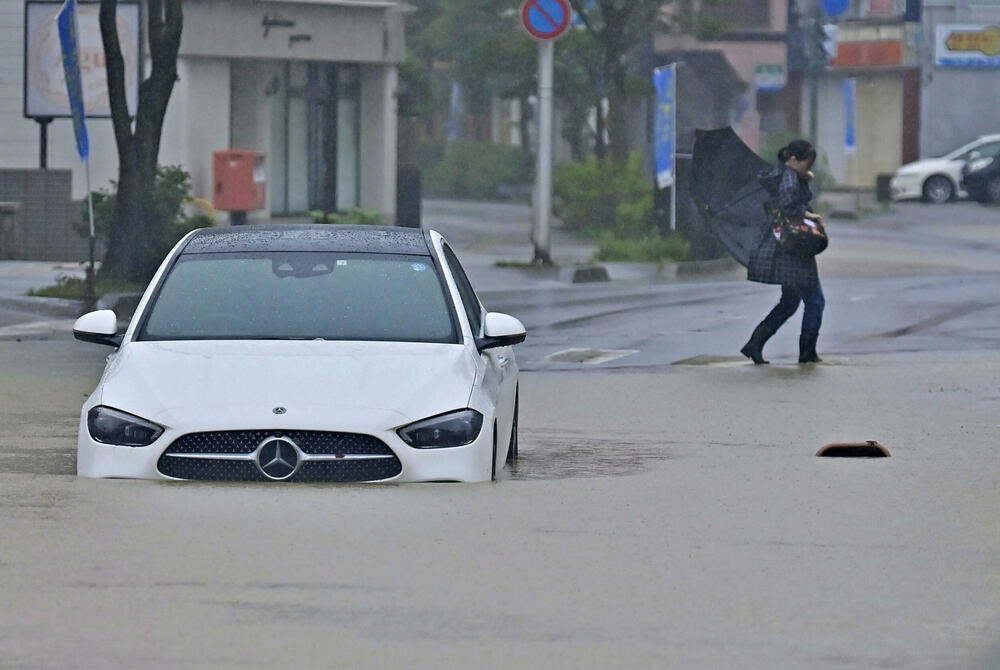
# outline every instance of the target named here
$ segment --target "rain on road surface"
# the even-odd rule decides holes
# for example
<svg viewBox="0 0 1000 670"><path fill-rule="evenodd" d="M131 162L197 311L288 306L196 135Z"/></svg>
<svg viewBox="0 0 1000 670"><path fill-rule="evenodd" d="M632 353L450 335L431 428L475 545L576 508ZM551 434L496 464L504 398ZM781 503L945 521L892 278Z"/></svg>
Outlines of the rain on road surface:
<svg viewBox="0 0 1000 670"><path fill-rule="evenodd" d="M1000 666L1000 523L1000 462L997 457L1000 351L995 347L997 279L977 241L955 261L927 262L887 243L880 251L883 262L922 267L862 279L867 242L854 255L830 256L827 286L829 365L792 365L793 337L773 343L777 365L756 368L730 356L774 296L771 290L736 281L543 289L489 293L487 306L521 313L535 332L522 349L521 461L496 484L379 486L226 485L78 479L74 476L78 409L99 376L107 350L67 339L0 341L0 495L5 513L0 518L0 668L139 667L839 668L995 668ZM880 440L893 457L874 460L822 459L813 455L826 442ZM596 365L551 362L549 354L581 345L640 352ZM696 353L700 364L668 365ZM853 233L845 226L840 241L847 248Z"/></svg>

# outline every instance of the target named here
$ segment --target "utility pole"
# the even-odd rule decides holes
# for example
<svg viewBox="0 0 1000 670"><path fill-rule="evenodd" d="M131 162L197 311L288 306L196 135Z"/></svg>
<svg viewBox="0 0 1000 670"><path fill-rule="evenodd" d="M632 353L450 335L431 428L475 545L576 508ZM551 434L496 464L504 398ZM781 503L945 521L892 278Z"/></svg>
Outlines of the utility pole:
<svg viewBox="0 0 1000 670"><path fill-rule="evenodd" d="M821 40L822 28L821 18L823 13L820 0L813 0L809 29L808 52L809 106L809 139L813 146L818 146L818 115L819 93L819 79L825 65Z"/></svg>

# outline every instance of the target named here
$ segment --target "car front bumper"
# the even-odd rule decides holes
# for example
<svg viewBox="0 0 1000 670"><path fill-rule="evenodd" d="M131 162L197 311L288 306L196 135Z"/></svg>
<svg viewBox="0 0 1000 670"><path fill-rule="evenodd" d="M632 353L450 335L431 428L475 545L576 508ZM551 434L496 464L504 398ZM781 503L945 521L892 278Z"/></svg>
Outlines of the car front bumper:
<svg viewBox="0 0 1000 670"><path fill-rule="evenodd" d="M197 473L184 479L219 481L260 481L270 483L305 481L365 481L398 482L443 481L475 482L488 481L491 477L491 463L493 448L492 416L484 419L484 426L476 440L467 446L436 449L418 449L408 446L393 430L365 431L358 425L333 428L311 426L310 430L321 432L332 431L374 436L383 442L398 459L400 466L397 475L375 479L355 478L340 479L339 473L322 480L300 476L309 461L303 462L296 474L282 480L272 480L262 474L258 465L259 460L243 454L220 454L214 459L212 454L200 454L186 461L192 466L184 471ZM131 478L175 481L181 479L162 473L160 459L180 437L193 433L218 433L218 427L188 426L184 431L168 428L151 446L133 447L104 444L92 439L86 425L86 413L82 413L79 432L77 471L79 476L95 478ZM355 473L365 465L366 458L361 455L323 457L328 472L340 465L353 467ZM288 426L280 426L272 430L258 431L278 436L299 429ZM386 461L376 461L371 457L371 465L380 465ZM234 461L243 468L234 470ZM240 477L239 471L249 475ZM218 474L225 467L225 474Z"/></svg>
<svg viewBox="0 0 1000 670"><path fill-rule="evenodd" d="M892 176L890 184L893 199L897 200L918 199L922 197L923 181L921 175L897 175Z"/></svg>

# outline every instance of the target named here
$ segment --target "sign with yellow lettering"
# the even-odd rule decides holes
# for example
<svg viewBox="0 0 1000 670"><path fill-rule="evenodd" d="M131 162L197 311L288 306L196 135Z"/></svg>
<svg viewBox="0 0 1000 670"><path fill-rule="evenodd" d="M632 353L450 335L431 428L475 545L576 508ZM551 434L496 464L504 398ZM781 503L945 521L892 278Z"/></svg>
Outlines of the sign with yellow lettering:
<svg viewBox="0 0 1000 670"><path fill-rule="evenodd" d="M951 68L1000 68L1000 26L968 25L937 25L935 39L935 66Z"/></svg>

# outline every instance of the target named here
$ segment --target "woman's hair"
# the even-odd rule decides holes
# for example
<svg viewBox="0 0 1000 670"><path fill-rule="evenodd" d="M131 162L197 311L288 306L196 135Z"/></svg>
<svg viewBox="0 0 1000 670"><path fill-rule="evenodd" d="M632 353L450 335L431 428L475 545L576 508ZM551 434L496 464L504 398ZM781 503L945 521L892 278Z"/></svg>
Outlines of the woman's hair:
<svg viewBox="0 0 1000 670"><path fill-rule="evenodd" d="M778 160L783 163L792 158L802 161L815 161L817 153L812 144L805 140L799 139L791 142L786 146L779 150L778 155Z"/></svg>

